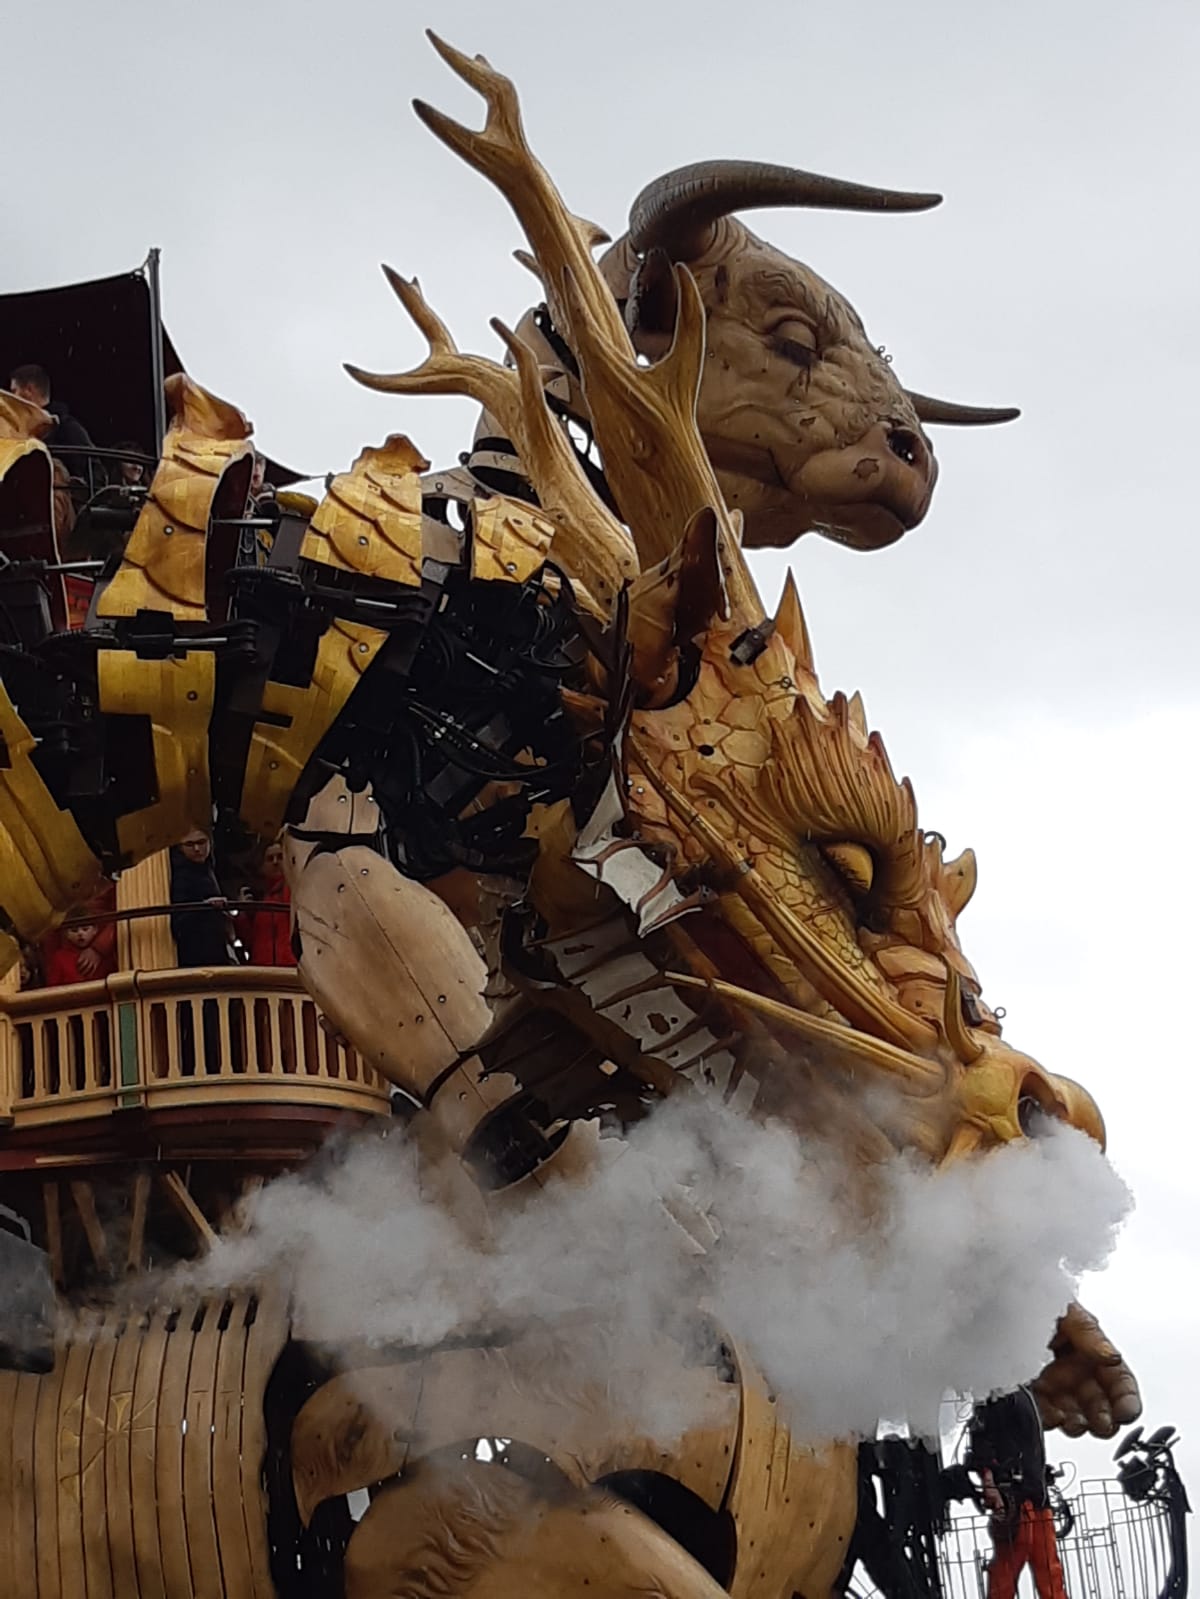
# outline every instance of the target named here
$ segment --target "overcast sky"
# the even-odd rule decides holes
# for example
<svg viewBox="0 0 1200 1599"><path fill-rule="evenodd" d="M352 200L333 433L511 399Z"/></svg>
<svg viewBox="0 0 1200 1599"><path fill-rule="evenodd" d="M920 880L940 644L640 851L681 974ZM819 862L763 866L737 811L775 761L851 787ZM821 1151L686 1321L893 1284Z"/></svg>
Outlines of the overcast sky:
<svg viewBox="0 0 1200 1599"><path fill-rule="evenodd" d="M924 824L980 851L980 890L962 925L963 940L1014 1043L1095 1090L1109 1120L1111 1157L1137 1190L1140 1207L1109 1273L1086 1294L1140 1370L1149 1428L1175 1420L1200 1493L1198 1217L1200 1095L1194 1010L1200 700L1197 647L1198 261L1200 7L1182 0L1049 0L714 4L707 0L608 0L593 7L525 3L207 0L203 6L65 1L10 9L3 24L9 157L0 186L0 291L110 274L163 247L166 322L189 370L249 412L269 453L312 473L344 467L362 445L402 428L439 463L468 444L473 410L467 402L391 400L356 388L339 366L408 367L422 348L378 273L379 259L415 274L464 347L495 351L487 317L513 319L530 300L531 279L508 258L522 239L503 202L427 134L408 109L414 94L474 121L476 102L425 45L425 23L517 79L531 140L574 209L619 232L631 198L658 171L706 156L754 156L884 185L943 191L941 210L907 218L777 212L755 225L844 290L910 386L968 402L1022 405L1024 419L1001 430L938 433L942 475L928 522L888 551L857 555L809 537L793 553L826 690L859 688L898 768L914 777ZM775 599L787 558L756 561L766 598Z"/></svg>

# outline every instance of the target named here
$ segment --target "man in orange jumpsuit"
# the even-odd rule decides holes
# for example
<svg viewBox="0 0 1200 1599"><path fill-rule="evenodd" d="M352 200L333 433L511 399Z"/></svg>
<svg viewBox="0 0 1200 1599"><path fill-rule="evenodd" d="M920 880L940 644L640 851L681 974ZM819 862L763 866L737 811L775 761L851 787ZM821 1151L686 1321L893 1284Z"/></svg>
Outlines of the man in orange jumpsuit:
<svg viewBox="0 0 1200 1599"><path fill-rule="evenodd" d="M1027 1563L1031 1566L1039 1599L1067 1599L1053 1516L1048 1497L1043 1433L1036 1402L1028 1388L1023 1387L979 1405L972 1416L966 1466L981 1477L983 1504L992 1512L991 1528L995 1551L988 1568L987 1599L1015 1599L1019 1576Z"/></svg>

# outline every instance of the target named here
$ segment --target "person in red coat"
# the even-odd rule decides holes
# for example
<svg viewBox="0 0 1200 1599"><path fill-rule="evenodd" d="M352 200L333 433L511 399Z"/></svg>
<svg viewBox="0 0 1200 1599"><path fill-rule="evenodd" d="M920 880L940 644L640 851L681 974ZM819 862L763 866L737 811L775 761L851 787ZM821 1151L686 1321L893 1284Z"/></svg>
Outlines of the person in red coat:
<svg viewBox="0 0 1200 1599"><path fill-rule="evenodd" d="M117 924L108 914L116 908L115 883L104 878L93 897L73 908L71 915L82 919L90 914L98 917L86 936L72 940L68 929L60 927L44 937L40 945L39 958L30 970L30 986L58 986L64 983L99 980L115 972L117 964ZM50 977L52 969L61 975Z"/></svg>
<svg viewBox="0 0 1200 1599"><path fill-rule="evenodd" d="M63 929L63 941L49 955L46 968L46 986L61 986L106 977L115 969L115 958L95 949L100 930L97 924L79 923Z"/></svg>
<svg viewBox="0 0 1200 1599"><path fill-rule="evenodd" d="M246 925L245 940L251 965L293 967L297 964L291 941L291 916L288 910L275 911L263 909L244 913ZM290 895L283 871L283 845L277 839L265 851L262 864L262 879L258 900L286 907L290 906Z"/></svg>

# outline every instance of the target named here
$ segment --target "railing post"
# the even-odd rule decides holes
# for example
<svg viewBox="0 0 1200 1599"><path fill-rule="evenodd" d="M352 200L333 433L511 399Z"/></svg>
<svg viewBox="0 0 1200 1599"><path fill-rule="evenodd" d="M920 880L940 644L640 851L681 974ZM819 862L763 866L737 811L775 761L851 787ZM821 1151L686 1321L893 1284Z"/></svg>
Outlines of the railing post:
<svg viewBox="0 0 1200 1599"><path fill-rule="evenodd" d="M119 921L117 939L118 968L124 971L173 969L178 963L168 915ZM121 873L117 881L116 898L118 910L129 910L168 904L170 900L170 866L169 851L160 851Z"/></svg>
<svg viewBox="0 0 1200 1599"><path fill-rule="evenodd" d="M150 1042L145 1021L145 1007L138 997L135 974L119 972L107 979L113 1042L113 1085L116 1092L115 1106L118 1110L138 1108L145 1104L145 1091L148 1079Z"/></svg>
<svg viewBox="0 0 1200 1599"><path fill-rule="evenodd" d="M14 963L0 978L0 1128L12 1120L14 1101L16 1097L20 1065L16 1029L5 1002L7 997L20 991L19 963Z"/></svg>

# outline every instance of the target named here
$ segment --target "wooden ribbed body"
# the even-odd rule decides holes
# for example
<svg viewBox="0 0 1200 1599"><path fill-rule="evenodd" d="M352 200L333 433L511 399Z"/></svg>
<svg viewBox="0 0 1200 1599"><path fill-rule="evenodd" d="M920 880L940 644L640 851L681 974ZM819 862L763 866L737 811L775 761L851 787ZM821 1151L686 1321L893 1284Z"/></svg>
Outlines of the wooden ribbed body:
<svg viewBox="0 0 1200 1599"><path fill-rule="evenodd" d="M240 1295L181 1303L142 1317L112 1311L76 1321L60 1345L54 1371L45 1376L0 1372L0 1546L5 1558L4 1591L28 1599L260 1599L272 1599L262 1467L266 1446L264 1390L287 1333L286 1316L278 1302Z"/></svg>

